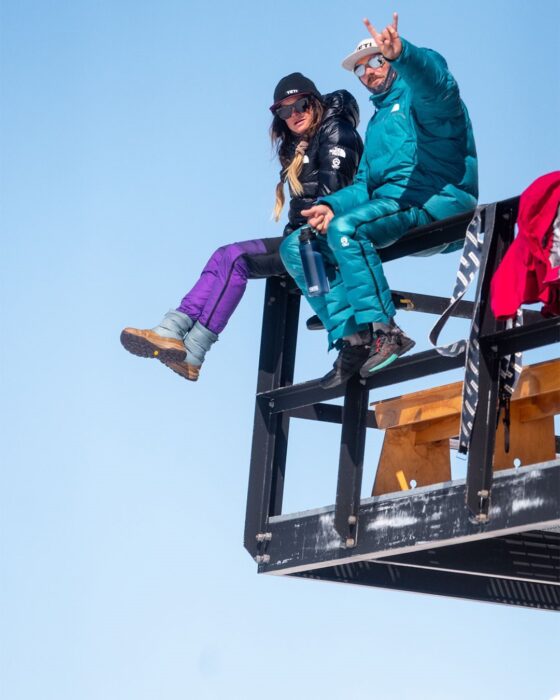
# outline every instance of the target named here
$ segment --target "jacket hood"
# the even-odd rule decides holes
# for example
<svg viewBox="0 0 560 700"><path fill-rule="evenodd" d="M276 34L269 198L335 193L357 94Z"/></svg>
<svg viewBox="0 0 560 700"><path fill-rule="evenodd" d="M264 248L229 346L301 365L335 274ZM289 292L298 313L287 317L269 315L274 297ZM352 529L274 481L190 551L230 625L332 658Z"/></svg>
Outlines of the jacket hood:
<svg viewBox="0 0 560 700"><path fill-rule="evenodd" d="M322 96L322 100L326 108L325 114L323 118L323 122L330 118L335 117L346 119L355 129L359 123L359 107L353 95L346 90L342 89Z"/></svg>

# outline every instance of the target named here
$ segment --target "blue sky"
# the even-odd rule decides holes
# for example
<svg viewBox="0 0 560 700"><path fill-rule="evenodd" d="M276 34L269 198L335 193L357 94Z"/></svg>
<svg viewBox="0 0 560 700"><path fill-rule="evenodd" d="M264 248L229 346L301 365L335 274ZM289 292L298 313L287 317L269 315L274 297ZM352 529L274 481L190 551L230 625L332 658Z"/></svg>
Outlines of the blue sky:
<svg viewBox="0 0 560 700"><path fill-rule="evenodd" d="M134 0L21 0L0 5L0 135L2 342L0 419L3 429L0 498L0 696L10 700L138 700L366 697L385 699L461 700L472 697L547 700L560 691L558 615L408 594L260 576L242 544L263 284L252 283L232 322L210 354L197 384L187 383L157 363L136 359L122 350L118 338L123 326L149 327L188 290L211 252L226 242L279 234L270 217L277 174L267 134L274 85L282 75L300 69L324 92L346 87L360 102L363 132L371 111L364 90L339 63L366 34L360 20L366 14L378 28L399 10L402 36L443 53L455 75L472 118L479 155L481 202L517 195L536 177L560 166L560 6L556 0L452 3L439 0L368 3L336 1L212 3ZM293 423L285 510L326 505L334 501L338 435L332 427ZM392 262L386 269L392 287L446 295L452 289L458 256ZM322 375L331 365L322 334L301 330L296 376L300 380ZM399 321L423 349L432 318L404 316ZM371 487L379 436L369 438L364 490Z"/></svg>

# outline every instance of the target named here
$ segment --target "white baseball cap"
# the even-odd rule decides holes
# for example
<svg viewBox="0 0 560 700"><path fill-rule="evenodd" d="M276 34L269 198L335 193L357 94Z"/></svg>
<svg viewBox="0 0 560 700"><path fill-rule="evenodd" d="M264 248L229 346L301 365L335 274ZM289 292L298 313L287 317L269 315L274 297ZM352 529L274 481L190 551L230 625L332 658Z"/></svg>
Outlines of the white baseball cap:
<svg viewBox="0 0 560 700"><path fill-rule="evenodd" d="M350 71L353 71L356 64L359 60L365 56L382 53L372 37L369 37L359 42L355 50L343 60L342 67Z"/></svg>

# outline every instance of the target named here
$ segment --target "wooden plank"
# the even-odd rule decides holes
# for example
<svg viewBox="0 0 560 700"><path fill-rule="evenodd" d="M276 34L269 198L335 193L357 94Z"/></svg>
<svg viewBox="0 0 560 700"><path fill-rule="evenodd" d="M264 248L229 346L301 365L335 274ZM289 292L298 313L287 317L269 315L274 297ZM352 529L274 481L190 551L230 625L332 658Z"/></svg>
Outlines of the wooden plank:
<svg viewBox="0 0 560 700"><path fill-rule="evenodd" d="M414 430L408 427L403 427L386 431L382 450L375 479L372 495L378 495L403 490L403 480L409 488L412 481L416 481L416 486L424 486L451 480L450 455L449 440L444 440L422 445L416 445L414 441Z"/></svg>
<svg viewBox="0 0 560 700"><path fill-rule="evenodd" d="M556 359L524 367L520 378L513 394L513 399L518 399L541 395L546 393L560 390L560 360Z"/></svg>
<svg viewBox="0 0 560 700"><path fill-rule="evenodd" d="M371 404L375 411L378 428L384 429L415 424L460 414L461 404L462 381L412 393ZM513 395L513 401L530 399L548 394L557 394L560 390L560 360L552 360L524 367ZM535 403L527 404L525 420L533 420L529 417L532 413L538 416L538 410L534 408ZM560 409L556 410L556 398L551 398L546 411L558 413Z"/></svg>
<svg viewBox="0 0 560 700"><path fill-rule="evenodd" d="M461 400L462 382L456 382L451 384L440 386L372 404L375 410L377 425L383 429L414 424L424 421L456 414L461 410Z"/></svg>
<svg viewBox="0 0 560 700"><path fill-rule="evenodd" d="M460 413L444 417L425 422L413 427L415 435L415 444L419 445L441 440L454 438L458 436L460 431Z"/></svg>
<svg viewBox="0 0 560 700"><path fill-rule="evenodd" d="M520 417L524 407L517 404L521 402L512 402L511 407L510 430L510 448L508 453L505 452L504 431L503 420L500 421L496 435L496 444L493 463L495 470L510 469L516 466L521 466L554 460L556 456L556 447L553 415L548 416L523 422Z"/></svg>
<svg viewBox="0 0 560 700"><path fill-rule="evenodd" d="M517 459L522 466L556 459L556 446L554 426L554 415L560 412L560 405L557 400L545 402L543 406L539 402L531 403L523 399L511 404L510 427L510 451L505 453L504 430L502 419L497 429L494 465L495 470L513 468ZM459 434L460 416L451 416L422 424L416 428L412 427L415 446L452 438Z"/></svg>
<svg viewBox="0 0 560 700"><path fill-rule="evenodd" d="M519 418L520 422L527 422L543 418L547 416L553 416L560 413L560 391L553 391L542 395L520 399L514 402L519 411Z"/></svg>
<svg viewBox="0 0 560 700"><path fill-rule="evenodd" d="M375 407L377 425L386 431L372 495L379 495L409 488L412 480L420 487L446 481L451 479L449 439L457 437L460 427L462 381L371 404ZM497 430L493 469L498 470L555 460L556 450L554 430L554 415L560 413L560 360L552 360L524 368L512 399L510 417L509 452L505 452L504 427L501 419Z"/></svg>

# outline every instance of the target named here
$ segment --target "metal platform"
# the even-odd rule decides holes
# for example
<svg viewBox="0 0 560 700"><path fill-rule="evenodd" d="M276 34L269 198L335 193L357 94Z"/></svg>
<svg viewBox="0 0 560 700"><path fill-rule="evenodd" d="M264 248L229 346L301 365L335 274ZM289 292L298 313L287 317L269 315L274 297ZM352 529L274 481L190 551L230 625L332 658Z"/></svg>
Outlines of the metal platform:
<svg viewBox="0 0 560 700"><path fill-rule="evenodd" d="M297 338L300 296L288 279L274 278L267 280L265 300L245 530L245 547L258 563L260 573L296 576L560 611L560 460L494 473L492 467L496 422L485 417L495 416L499 358L514 351L526 350L560 341L560 318L544 319L534 312L526 314L526 326L508 331L490 313L488 298L490 280L512 238L518 202L516 198L497 203L495 223L488 256L481 267L476 295L481 300L482 320L479 340L481 348L479 402L465 480L453 482L360 500L366 429L376 429L375 416L368 408L371 389L464 366L464 357L452 358L439 355L435 350L408 355L364 381L356 377L342 387L324 391L316 380L292 386ZM290 419L294 418L324 421L342 425L337 488L334 506L298 513L282 514L282 506ZM380 252L384 261L464 238L470 213L412 231L395 245ZM399 291L395 298L414 299L415 310L440 314L446 299ZM458 307L456 316L469 317L469 301ZM344 396L343 406L327 403Z"/></svg>

